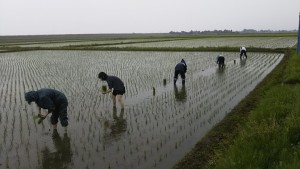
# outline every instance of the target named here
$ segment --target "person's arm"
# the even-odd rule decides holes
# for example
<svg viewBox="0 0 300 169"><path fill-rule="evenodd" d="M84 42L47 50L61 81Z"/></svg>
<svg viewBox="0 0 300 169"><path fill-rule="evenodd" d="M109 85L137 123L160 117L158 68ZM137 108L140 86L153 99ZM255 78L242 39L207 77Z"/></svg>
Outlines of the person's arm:
<svg viewBox="0 0 300 169"><path fill-rule="evenodd" d="M41 114L41 107L37 105L37 106L39 113L37 114Z"/></svg>
<svg viewBox="0 0 300 169"><path fill-rule="evenodd" d="M106 91L102 91L102 94L106 94L111 92L113 87L113 84L111 80L107 80L108 88L108 90Z"/></svg>
<svg viewBox="0 0 300 169"><path fill-rule="evenodd" d="M43 109L48 109L48 113L52 113L55 109L56 107L52 100L48 97L43 97L40 101L40 107L45 108Z"/></svg>
<svg viewBox="0 0 300 169"><path fill-rule="evenodd" d="M106 94L111 92L113 90L109 89L106 91L102 91L102 94Z"/></svg>

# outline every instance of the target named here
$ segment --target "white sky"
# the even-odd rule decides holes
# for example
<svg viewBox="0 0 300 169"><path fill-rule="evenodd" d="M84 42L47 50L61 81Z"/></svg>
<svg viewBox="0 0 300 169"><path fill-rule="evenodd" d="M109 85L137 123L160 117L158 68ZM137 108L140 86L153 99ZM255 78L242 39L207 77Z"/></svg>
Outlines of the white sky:
<svg viewBox="0 0 300 169"><path fill-rule="evenodd" d="M210 30L221 30L228 29L233 30L254 29L259 30L263 29L280 30L289 30L298 29L300 6L300 0L0 0L0 35L24 35L47 34L64 34L109 33L166 33L171 31Z"/></svg>

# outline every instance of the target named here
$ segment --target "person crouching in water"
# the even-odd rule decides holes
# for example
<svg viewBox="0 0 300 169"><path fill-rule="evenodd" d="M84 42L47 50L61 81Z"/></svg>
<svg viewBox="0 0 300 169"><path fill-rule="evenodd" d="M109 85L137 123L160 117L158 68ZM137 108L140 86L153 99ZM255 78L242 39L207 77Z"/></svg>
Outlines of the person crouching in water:
<svg viewBox="0 0 300 169"><path fill-rule="evenodd" d="M176 82L178 78L179 73L182 79L182 85L185 85L185 74L187 70L187 66L185 61L183 58L180 63L179 63L175 66L174 81L174 85L176 85Z"/></svg>
<svg viewBox="0 0 300 169"><path fill-rule="evenodd" d="M218 55L217 58L217 63L219 67L220 68L224 68L225 64L223 63L225 63L225 59L223 55Z"/></svg>
<svg viewBox="0 0 300 169"><path fill-rule="evenodd" d="M68 101L65 95L61 92L54 89L45 88L35 91L30 91L25 93L25 100L29 103L27 104L31 104L31 102L35 102L37 105L39 109L39 117L40 115L43 119L44 118L50 113L52 113L51 120L51 124L53 125L53 129L57 129L58 118L59 119L62 126L64 127L68 126L68 120L67 113ZM46 109L48 110L48 114L44 115L41 114L41 108Z"/></svg>
<svg viewBox="0 0 300 169"><path fill-rule="evenodd" d="M107 75L106 73L102 72L101 71L98 75L98 78L102 80L102 81L106 81L108 84L108 88L110 88L106 91L102 91L102 94L106 94L112 92L112 96L113 106L116 107L116 98L118 98L118 100L121 106L121 109L125 109L124 108L123 94L125 93L125 88L124 84L121 79L115 76Z"/></svg>

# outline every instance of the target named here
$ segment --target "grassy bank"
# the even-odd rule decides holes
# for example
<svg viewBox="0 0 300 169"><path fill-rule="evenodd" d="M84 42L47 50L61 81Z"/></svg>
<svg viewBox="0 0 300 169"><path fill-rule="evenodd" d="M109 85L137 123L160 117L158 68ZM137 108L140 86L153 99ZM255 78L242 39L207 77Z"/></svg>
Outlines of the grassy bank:
<svg viewBox="0 0 300 169"><path fill-rule="evenodd" d="M285 57L279 65L266 77L264 81L259 84L256 89L249 94L225 119L211 130L195 147L192 151L185 156L177 165L172 168L176 169L183 168L187 169L206 168L228 169L237 168L300 168L300 141L300 87L299 83L300 75L300 56L290 51L287 51Z"/></svg>
<svg viewBox="0 0 300 169"><path fill-rule="evenodd" d="M12 36L0 36L0 44L13 43L42 43L61 42L90 41L113 40L118 40L123 39L121 40L132 39L167 39L181 38L190 39L198 38L231 37L293 37L297 37L297 32L293 33L258 33L254 34L250 33L246 34L239 33L219 34L180 34L158 33L148 33L118 34L72 34L50 35L34 35Z"/></svg>
<svg viewBox="0 0 300 169"><path fill-rule="evenodd" d="M2 52L19 52L26 51L47 50L71 50L102 51L151 51L170 52L221 52L235 52L239 51L239 47L226 47L228 46L220 47L195 47L191 48L183 47L182 48L178 47L93 47L92 45L88 46L82 45L83 46L77 45L75 46L53 47L5 47L1 48ZM247 51L250 52L263 52L278 53L282 53L287 49L283 48L275 48L277 49L264 48L250 47L252 48Z"/></svg>

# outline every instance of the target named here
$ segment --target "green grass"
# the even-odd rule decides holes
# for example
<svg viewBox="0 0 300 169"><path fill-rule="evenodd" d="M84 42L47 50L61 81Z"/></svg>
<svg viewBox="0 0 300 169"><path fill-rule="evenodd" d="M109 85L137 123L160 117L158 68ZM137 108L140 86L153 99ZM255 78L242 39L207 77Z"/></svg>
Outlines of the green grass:
<svg viewBox="0 0 300 169"><path fill-rule="evenodd" d="M51 47L6 47L0 48L2 50L6 50L2 52L20 52L24 51L45 50L84 50L105 51L150 51L173 52L171 51L178 52L210 52L210 51L214 52L218 51L223 52L235 52L239 50L239 47L226 47L228 46L220 47L195 47L191 48L185 47L179 48L181 47L105 47L107 46L99 47L95 47L92 45L77 45L75 46ZM284 53L286 49L284 48L268 49L270 48L262 48L252 47L252 48L247 51L250 52L261 52L280 53Z"/></svg>
<svg viewBox="0 0 300 169"><path fill-rule="evenodd" d="M240 169L244 168L253 169L269 168L288 169L300 168L300 87L299 83L300 75L299 66L300 56L291 51L287 51L285 56L281 63L251 93L220 123L213 128L195 147L192 151L185 156L174 168L197 169L203 168L220 169Z"/></svg>
<svg viewBox="0 0 300 169"><path fill-rule="evenodd" d="M285 83L295 84L300 82L300 56L298 55L293 55L289 61L289 67L287 67L285 75Z"/></svg>
<svg viewBox="0 0 300 169"><path fill-rule="evenodd" d="M249 118L235 139L233 144L229 146L229 149L215 162L216 166L212 168L220 169L237 168L235 169L246 168L284 168L291 165L293 166L297 164L296 168L300 168L299 162L300 156L299 151L300 153L300 114L299 110L300 96L300 87L299 85L291 87L287 85L275 86L269 90L259 103L257 108L250 112Z"/></svg>
<svg viewBox="0 0 300 169"><path fill-rule="evenodd" d="M234 52L238 51L240 46L234 47L230 47L226 46L220 47L196 47L192 48L184 47L121 47L110 47L109 45L131 44L138 43L162 42L166 41L183 40L193 39L208 38L221 38L244 37L297 37L296 33L268 33L264 34L201 34L197 35L159 34L109 34L87 35L47 35L25 36L0 36L0 53L7 52L29 51L36 50L87 50L110 51L184 51L188 52L192 51L199 52L206 51L204 52L211 51ZM77 42L81 41L95 41L95 44L79 45L73 45L61 47L18 47L18 45L27 44L47 44L56 43ZM252 47L248 49L248 52L273 52L280 53L284 52L284 48L273 49L263 48L258 48ZM127 42L115 43L109 42L105 44L97 44L97 41L120 40L127 40L132 40L131 42ZM142 39L154 39L151 41L139 41Z"/></svg>

